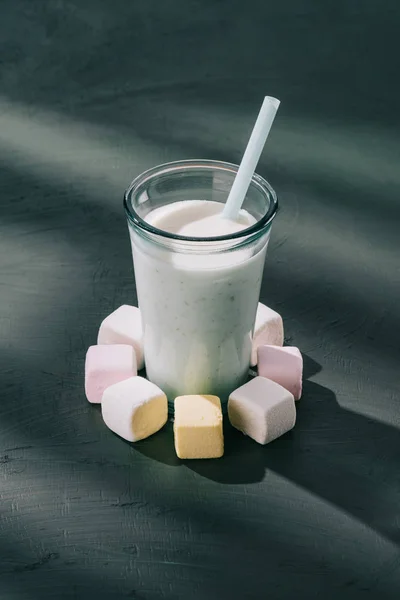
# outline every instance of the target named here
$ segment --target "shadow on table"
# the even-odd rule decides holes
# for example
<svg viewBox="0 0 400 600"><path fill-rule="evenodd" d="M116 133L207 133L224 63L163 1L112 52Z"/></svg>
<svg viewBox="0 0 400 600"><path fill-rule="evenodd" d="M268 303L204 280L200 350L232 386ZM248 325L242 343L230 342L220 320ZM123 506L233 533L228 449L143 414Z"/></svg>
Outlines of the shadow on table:
<svg viewBox="0 0 400 600"><path fill-rule="evenodd" d="M304 386L302 401L296 403L297 413L297 421L295 429L291 431L267 446L260 445L231 426L228 418L224 418L224 436L225 450L224 457L219 460L199 460L181 461L190 469L202 476L217 482L225 484L233 484L254 483L264 480L269 455L289 455L296 452L294 448L294 441L301 417L302 404L315 400L315 393L310 395L307 380ZM321 371L321 366L309 356L303 354L304 366L304 378L310 377Z"/></svg>
<svg viewBox="0 0 400 600"><path fill-rule="evenodd" d="M134 444L128 442L124 442L136 451L151 459L169 466L182 466L182 461L177 457L174 446L173 433L173 424L170 420L160 431L146 439Z"/></svg>
<svg viewBox="0 0 400 600"><path fill-rule="evenodd" d="M224 420L224 431L225 453L222 460L215 460L183 461L176 456L173 441L173 420L171 419L161 431L147 439L134 444L128 444L137 451L147 457L169 466L179 466L186 465L199 473L211 479L219 480L224 483L239 483L254 482L262 480L265 472L264 463L264 455L265 449L239 433L230 426L227 416ZM303 354L304 368L304 379L308 378L321 371L321 366L308 355ZM289 433L283 439L290 439L293 434ZM238 458L240 462L240 469L237 468Z"/></svg>
<svg viewBox="0 0 400 600"><path fill-rule="evenodd" d="M346 511L396 543L400 542L398 497L398 489L393 477L400 459L400 432L396 428L340 407L333 391L313 382L305 381L302 400L297 404L297 424L293 430L267 446L260 446L227 424L226 429L226 454L222 461L186 461L186 466L205 478L224 484L252 483L263 479L266 470L270 470L317 496Z"/></svg>
<svg viewBox="0 0 400 600"><path fill-rule="evenodd" d="M178 458L175 452L173 442L173 430L172 419L161 431L147 439L132 445L134 449L147 457L170 466L186 466L204 477L227 484L250 483L263 480L265 470L265 454L268 449L257 444L234 429L226 416L224 420L224 436L225 450L224 457L219 460L191 460L185 461ZM304 379L310 377L321 371L321 366L308 355L303 354L304 366ZM288 443L292 445L293 432L288 432L282 439L284 444ZM274 443L273 448L280 444L279 440Z"/></svg>
<svg viewBox="0 0 400 600"><path fill-rule="evenodd" d="M396 543L400 541L400 533L396 524L399 514L396 483L393 479L400 459L400 433L396 428L343 408L338 403L335 395L331 390L316 383L305 380L302 399L297 404L297 423L294 429L267 446L259 445L233 428L226 418L224 423L225 455L221 460L181 460L176 457L173 442L172 422L155 435L137 444L128 444L134 451L166 465L187 468L205 478L224 485L250 484L262 481L269 470L301 487L308 492L346 511ZM304 358L305 376L310 376L321 370L321 366L305 354Z"/></svg>
<svg viewBox="0 0 400 600"><path fill-rule="evenodd" d="M302 352L303 362L303 379L306 380L322 371L322 366L308 355Z"/></svg>

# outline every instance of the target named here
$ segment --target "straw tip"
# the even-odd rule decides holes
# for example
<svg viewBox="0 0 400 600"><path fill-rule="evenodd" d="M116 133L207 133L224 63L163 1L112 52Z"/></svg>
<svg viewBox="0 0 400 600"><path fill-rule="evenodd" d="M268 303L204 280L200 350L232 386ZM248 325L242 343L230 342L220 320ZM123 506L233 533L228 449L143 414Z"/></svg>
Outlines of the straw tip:
<svg viewBox="0 0 400 600"><path fill-rule="evenodd" d="M265 96L264 101L266 103L268 103L272 105L276 110L278 109L280 104L280 100L274 97L269 96Z"/></svg>

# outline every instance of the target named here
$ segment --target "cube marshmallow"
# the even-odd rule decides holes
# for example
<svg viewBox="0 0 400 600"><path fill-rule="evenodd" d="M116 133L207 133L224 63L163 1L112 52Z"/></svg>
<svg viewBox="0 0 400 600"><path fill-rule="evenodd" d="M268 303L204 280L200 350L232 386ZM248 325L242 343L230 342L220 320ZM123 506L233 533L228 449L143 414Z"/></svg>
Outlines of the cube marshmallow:
<svg viewBox="0 0 400 600"><path fill-rule="evenodd" d="M268 345L258 346L258 374L279 384L293 394L295 400L299 400L301 396L302 390L303 362L302 355L298 348L287 346L283 347Z"/></svg>
<svg viewBox="0 0 400 600"><path fill-rule="evenodd" d="M168 417L167 397L159 387L142 377L136 376L125 380L109 387L104 391L102 399L102 414L105 424L114 432L123 438L131 442L135 442L148 437L163 427Z"/></svg>
<svg viewBox="0 0 400 600"><path fill-rule="evenodd" d="M257 363L257 348L261 345L273 345L282 346L284 339L284 333L282 317L276 312L262 303L258 303L253 338L251 362L251 366L255 366Z"/></svg>
<svg viewBox="0 0 400 600"><path fill-rule="evenodd" d="M188 395L175 398L174 435L176 453L180 459L195 459L218 458L224 455L224 444L222 424L222 413L220 400L217 396L207 395Z"/></svg>
<svg viewBox="0 0 400 600"><path fill-rule="evenodd" d="M96 345L89 347L86 355L85 368L85 390L87 398L91 403L100 403L105 389L111 385L137 375L136 355L132 346L119 344L111 345Z"/></svg>
<svg viewBox="0 0 400 600"><path fill-rule="evenodd" d="M141 370L144 366L143 343L143 335L141 315L140 310L136 307L128 305L122 305L107 317L103 321L100 326L97 343L100 345L107 344L127 344L133 346L135 350L138 370Z"/></svg>
<svg viewBox="0 0 400 600"><path fill-rule="evenodd" d="M296 409L293 395L280 385L268 379L261 377L257 377L232 392L228 401L228 415L232 425L259 443L264 445L276 439L293 428L296 420Z"/></svg>

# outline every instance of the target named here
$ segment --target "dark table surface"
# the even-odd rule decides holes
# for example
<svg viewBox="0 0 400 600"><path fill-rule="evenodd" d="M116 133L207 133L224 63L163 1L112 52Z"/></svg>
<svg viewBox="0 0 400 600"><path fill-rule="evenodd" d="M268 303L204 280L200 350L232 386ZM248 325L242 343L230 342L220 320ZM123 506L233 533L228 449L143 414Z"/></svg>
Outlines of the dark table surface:
<svg viewBox="0 0 400 600"><path fill-rule="evenodd" d="M395 599L400 597L400 509L399 310L400 286L399 53L397 48L400 8L398 1L313 0L249 1L2 0L0 7L0 322L1 372L0 423L1 520L0 525L0 600L107 599L165 600L240 599ZM151 166L174 159L209 157L238 163L264 94L277 95L283 102L258 170L279 193L281 211L274 225L261 299L283 314L287 338L304 352L306 380L295 430L264 448L226 426L226 455L221 461L180 461L175 457L171 426L135 446L124 442L104 427L99 409L88 404L82 387L85 349L95 342L100 320L120 304L136 302L129 242L121 201L123 190L134 176Z"/></svg>

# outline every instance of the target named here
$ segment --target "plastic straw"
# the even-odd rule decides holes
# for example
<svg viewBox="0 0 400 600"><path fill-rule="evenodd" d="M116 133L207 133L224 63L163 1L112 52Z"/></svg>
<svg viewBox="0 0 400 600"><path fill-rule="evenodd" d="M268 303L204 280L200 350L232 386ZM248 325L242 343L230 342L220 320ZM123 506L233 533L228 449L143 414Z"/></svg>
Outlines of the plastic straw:
<svg viewBox="0 0 400 600"><path fill-rule="evenodd" d="M264 100L245 151L240 165L224 208L222 212L222 216L229 219L236 220L242 205L257 165L280 103L278 99L272 97L266 96Z"/></svg>

